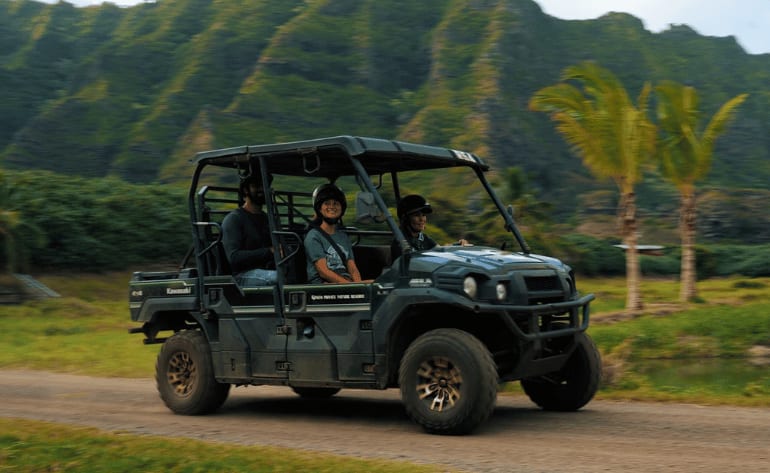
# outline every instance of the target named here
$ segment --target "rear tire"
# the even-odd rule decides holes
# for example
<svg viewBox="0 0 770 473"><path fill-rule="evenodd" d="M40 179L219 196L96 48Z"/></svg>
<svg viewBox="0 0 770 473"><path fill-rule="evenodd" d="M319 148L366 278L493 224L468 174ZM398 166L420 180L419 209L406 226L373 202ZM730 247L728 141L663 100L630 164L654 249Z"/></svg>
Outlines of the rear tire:
<svg viewBox="0 0 770 473"><path fill-rule="evenodd" d="M161 398L167 407L176 414L193 415L207 414L216 410L226 401L231 385L217 382L214 376L212 359L209 345L202 332L195 330L184 330L174 334L162 346L156 362L156 384Z"/></svg>
<svg viewBox="0 0 770 473"><path fill-rule="evenodd" d="M407 349L400 364L399 381L402 399L408 415L429 433L456 435L470 433L491 415L496 402L498 377L495 363L487 348L479 339L462 330L442 328L430 331L417 338Z"/></svg>
<svg viewBox="0 0 770 473"><path fill-rule="evenodd" d="M332 397L340 391L340 388L328 387L292 387L292 390L302 398L317 399L324 399Z"/></svg>
<svg viewBox="0 0 770 473"><path fill-rule="evenodd" d="M601 361L600 356L592 339L582 331L575 336L576 347L572 354L560 371L540 377L521 379L521 385L524 391L533 402L545 410L554 411L575 411L581 408L591 400L598 389L601 375Z"/></svg>

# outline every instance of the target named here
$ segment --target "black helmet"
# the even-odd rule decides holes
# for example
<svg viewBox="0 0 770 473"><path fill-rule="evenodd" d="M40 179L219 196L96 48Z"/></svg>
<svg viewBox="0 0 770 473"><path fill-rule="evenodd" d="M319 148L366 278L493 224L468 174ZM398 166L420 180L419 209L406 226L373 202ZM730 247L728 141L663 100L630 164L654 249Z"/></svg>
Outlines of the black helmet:
<svg viewBox="0 0 770 473"><path fill-rule="evenodd" d="M425 198L419 195L412 194L404 197L400 200L397 206L397 213L399 220L418 211L427 214L432 213L432 208Z"/></svg>
<svg viewBox="0 0 770 473"><path fill-rule="evenodd" d="M331 199L338 201L341 205L341 212L340 216L344 216L347 206L346 198L342 190L333 184L328 183L320 186L314 190L312 195L313 207L317 215L321 215L320 210L322 203Z"/></svg>

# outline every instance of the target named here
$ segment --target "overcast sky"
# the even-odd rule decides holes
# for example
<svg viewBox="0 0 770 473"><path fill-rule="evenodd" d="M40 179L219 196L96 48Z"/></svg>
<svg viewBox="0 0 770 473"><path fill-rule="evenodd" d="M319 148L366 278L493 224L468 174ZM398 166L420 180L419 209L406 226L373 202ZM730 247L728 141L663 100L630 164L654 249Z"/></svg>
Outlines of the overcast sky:
<svg viewBox="0 0 770 473"><path fill-rule="evenodd" d="M686 24L702 35L711 36L734 36L742 47L750 54L770 53L770 0L585 0L535 0L548 15L564 19L591 19L596 18L610 11L615 11L628 13L642 20L647 30L659 32L668 28L670 24Z"/></svg>
<svg viewBox="0 0 770 473"><path fill-rule="evenodd" d="M610 11L616 11L629 13L642 20L647 30L659 32L668 28L669 24L687 24L702 35L713 36L735 36L741 46L750 54L770 53L770 0L535 0L548 15L563 19L594 19ZM71 3L82 6L102 3L101 1L85 0L67 0ZM115 4L125 6L139 3L144 0L112 0ZM51 4L59 0L44 0Z"/></svg>

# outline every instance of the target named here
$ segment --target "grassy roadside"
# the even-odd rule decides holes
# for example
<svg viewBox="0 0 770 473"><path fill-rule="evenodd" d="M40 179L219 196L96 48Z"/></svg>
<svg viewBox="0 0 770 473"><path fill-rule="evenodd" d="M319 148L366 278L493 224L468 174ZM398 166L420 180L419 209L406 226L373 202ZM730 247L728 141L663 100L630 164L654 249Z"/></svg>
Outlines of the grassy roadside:
<svg viewBox="0 0 770 473"><path fill-rule="evenodd" d="M219 472L248 473L277 472L325 472L420 473L447 471L443 468L394 461L364 460L321 453L256 446L241 446L193 440L104 432L91 428L67 426L43 422L0 418L0 472L35 472L108 473L157 471L171 473Z"/></svg>
<svg viewBox="0 0 770 473"><path fill-rule="evenodd" d="M604 368L602 386L597 398L655 401L670 401L728 405L770 406L770 327L770 278L735 277L698 281L699 301L685 305L677 303L679 286L675 280L646 278L641 284L646 307L642 314L630 317L623 310L625 295L624 279L593 279L582 281L582 290L597 294L596 304L592 304L592 325L589 332L601 351ZM699 372L699 379L691 380L688 373Z"/></svg>
<svg viewBox="0 0 770 473"><path fill-rule="evenodd" d="M158 347L142 345L142 335L130 335L127 330L135 325L129 319L127 290L130 272L112 273L74 277L67 275L50 275L37 278L42 282L59 293L62 297L29 302L19 306L5 306L0 320L0 368L37 369L97 376L120 377L150 377L154 375L153 370Z"/></svg>

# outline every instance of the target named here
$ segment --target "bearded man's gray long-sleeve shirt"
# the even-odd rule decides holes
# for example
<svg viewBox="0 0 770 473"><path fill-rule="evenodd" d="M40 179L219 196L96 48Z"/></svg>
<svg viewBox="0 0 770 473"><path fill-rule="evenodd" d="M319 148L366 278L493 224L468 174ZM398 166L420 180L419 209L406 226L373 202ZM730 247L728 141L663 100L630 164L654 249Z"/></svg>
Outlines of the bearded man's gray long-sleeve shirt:
<svg viewBox="0 0 770 473"><path fill-rule="evenodd" d="M223 245L232 270L234 274L255 268L268 269L274 265L273 252L269 249L272 245L270 235L268 222L266 214L261 212L256 214L250 213L242 208L238 208L229 213L222 222Z"/></svg>

